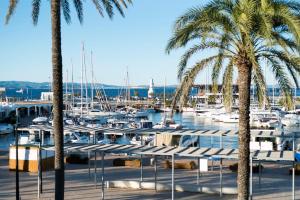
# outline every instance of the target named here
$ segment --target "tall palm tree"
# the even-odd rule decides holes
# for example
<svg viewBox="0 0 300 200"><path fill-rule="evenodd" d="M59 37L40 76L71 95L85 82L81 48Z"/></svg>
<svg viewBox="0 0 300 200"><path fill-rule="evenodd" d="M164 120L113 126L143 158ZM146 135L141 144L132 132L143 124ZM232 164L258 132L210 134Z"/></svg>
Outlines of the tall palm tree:
<svg viewBox="0 0 300 200"><path fill-rule="evenodd" d="M166 50L168 54L172 50L192 45L183 55L179 63L178 77L181 81L174 98L173 105L178 102L182 105L186 101L194 81L198 74L204 69L208 67L212 68L212 77L213 85L217 84L220 75L222 76L223 94L226 107L230 107L232 95L232 84L234 77L234 70L238 71L239 105L239 134L238 138L239 144L238 178L238 199L243 200L248 199L250 148L249 150L250 134L249 118L250 110L250 87L252 79L257 89L258 100L262 102L266 95L266 85L262 67L267 62L277 81L284 95L286 104L291 106L292 100L291 90L292 88L292 80L298 86L296 74L300 72L300 59L299 55L300 33L300 2L291 0L214 0L202 7L194 7L178 18L174 25L173 35L169 41ZM187 68L189 59L197 53L201 53L198 60L191 68ZM224 69L224 74L220 72Z"/></svg>
<svg viewBox="0 0 300 200"><path fill-rule="evenodd" d="M53 125L55 145L55 199L64 199L64 172L63 131L63 87L62 76L63 78L62 68L61 35L61 10L62 10L66 23L70 23L71 19L70 12L70 0L51 0L51 13L52 35L52 65L53 81L52 85L53 91ZM127 3L131 4L132 0L91 0L102 17L106 11L109 18L112 19L114 15L114 8L116 8L120 14L124 17L123 7L127 8ZM32 16L33 24L37 25L40 10L41 0L32 0ZM83 22L83 0L72 0L75 7L80 24ZM9 6L6 17L6 24L8 23L17 6L18 0L9 0Z"/></svg>

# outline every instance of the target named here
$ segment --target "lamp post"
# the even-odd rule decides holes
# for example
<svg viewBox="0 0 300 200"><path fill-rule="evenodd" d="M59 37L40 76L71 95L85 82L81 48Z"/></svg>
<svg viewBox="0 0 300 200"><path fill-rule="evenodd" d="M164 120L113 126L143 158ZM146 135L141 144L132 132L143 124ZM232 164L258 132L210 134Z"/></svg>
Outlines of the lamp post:
<svg viewBox="0 0 300 200"><path fill-rule="evenodd" d="M19 139L17 129L17 122L14 129L15 135L15 141L16 157L16 200L19 200L20 199L19 194L19 165L18 161L19 163L18 156L18 141Z"/></svg>

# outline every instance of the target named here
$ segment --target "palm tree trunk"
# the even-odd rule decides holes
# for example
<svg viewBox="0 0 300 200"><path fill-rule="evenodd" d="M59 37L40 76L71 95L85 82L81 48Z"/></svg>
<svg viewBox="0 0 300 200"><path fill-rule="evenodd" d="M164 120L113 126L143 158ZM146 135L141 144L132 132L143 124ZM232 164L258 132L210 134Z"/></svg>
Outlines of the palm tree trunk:
<svg viewBox="0 0 300 200"><path fill-rule="evenodd" d="M252 66L248 65L244 62L243 64L239 65L238 69L238 73L239 79L238 77L239 95L239 150L238 173L238 200L248 200L249 194L249 168L250 146L249 148L250 142L250 127L249 123L250 105L250 96L251 76Z"/></svg>
<svg viewBox="0 0 300 200"><path fill-rule="evenodd" d="M53 124L55 147L55 200L64 200L64 168L63 135L63 99L62 70L62 66L61 43L61 30L60 7L60 0L51 0L51 11L52 33L52 61L53 81L52 85L53 89Z"/></svg>

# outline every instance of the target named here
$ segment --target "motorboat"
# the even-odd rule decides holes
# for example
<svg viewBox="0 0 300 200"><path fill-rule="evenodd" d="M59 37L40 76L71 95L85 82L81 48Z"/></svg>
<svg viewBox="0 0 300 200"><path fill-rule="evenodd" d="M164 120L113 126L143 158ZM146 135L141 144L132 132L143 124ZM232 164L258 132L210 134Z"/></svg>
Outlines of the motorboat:
<svg viewBox="0 0 300 200"><path fill-rule="evenodd" d="M291 127L296 127L300 125L300 116L296 114L286 114L282 119L281 117L281 122L284 126Z"/></svg>
<svg viewBox="0 0 300 200"><path fill-rule="evenodd" d="M138 135L134 136L130 141L130 144L137 145L147 145L154 140L154 136L144 136L142 137Z"/></svg>
<svg viewBox="0 0 300 200"><path fill-rule="evenodd" d="M34 119L31 121L35 124L43 124L48 123L48 118L46 117L38 117Z"/></svg>
<svg viewBox="0 0 300 200"><path fill-rule="evenodd" d="M273 129L280 128L281 125L280 120L280 114L277 112L279 111L259 110L251 110L250 113L250 126L253 128L271 128Z"/></svg>
<svg viewBox="0 0 300 200"><path fill-rule="evenodd" d="M195 110L196 116L208 119L212 119L217 115L224 113L225 113L225 109L223 105L219 104L215 105L197 104L196 105Z"/></svg>
<svg viewBox="0 0 300 200"><path fill-rule="evenodd" d="M182 129L182 125L177 123L172 119L162 119L164 120L159 123L153 126L154 129L163 129L167 128L174 129Z"/></svg>
<svg viewBox="0 0 300 200"><path fill-rule="evenodd" d="M220 114L216 116L214 116L214 120L219 122L228 123L238 123L239 121L239 114L235 113L222 113L224 114Z"/></svg>
<svg viewBox="0 0 300 200"><path fill-rule="evenodd" d="M192 107L182 107L181 111L184 112L195 112L195 109Z"/></svg>
<svg viewBox="0 0 300 200"><path fill-rule="evenodd" d="M8 134L13 133L14 129L14 127L10 124L0 124L0 135Z"/></svg>

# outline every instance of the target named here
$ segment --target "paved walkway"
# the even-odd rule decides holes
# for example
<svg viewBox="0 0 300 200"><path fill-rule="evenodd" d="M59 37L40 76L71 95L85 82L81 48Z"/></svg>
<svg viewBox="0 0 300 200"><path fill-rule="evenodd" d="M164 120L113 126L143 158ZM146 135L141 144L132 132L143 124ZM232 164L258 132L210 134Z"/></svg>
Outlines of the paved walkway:
<svg viewBox="0 0 300 200"><path fill-rule="evenodd" d="M258 183L258 176L255 174L253 178L254 186L254 199L273 200L279 200L292 199L291 184L291 176L287 174L289 166L285 165L263 164L265 168L262 175L261 189ZM91 175L89 178L88 169L88 165L80 165L70 164L66 165L65 199L79 200L86 199L101 199L101 186L99 182L95 188L93 169L94 163L92 160L91 165ZM138 200L171 199L171 191L160 192L156 192L152 190L141 190L110 188L105 190L105 199L113 199ZM0 152L0 199L15 199L15 172L9 171L7 167L8 161L7 153ZM140 169L117 167L112 167L112 162L113 156L108 156L105 162L105 179L110 181L117 180L133 180L138 181L140 177ZM20 191L22 199L37 199L37 173L20 173L20 174ZM223 199L236 199L236 195L223 195L222 199L219 195L182 192L175 192L175 199L189 200L198 199L204 200ZM176 184L187 185L196 185L196 170L175 170L175 178ZM54 174L51 170L43 174L43 190L42 199L54 199ZM200 186L219 187L219 172L216 166L214 170L203 174L200 179ZM224 166L223 187L236 187L236 174L231 172ZM171 170L163 169L159 166L158 177L159 183L166 184L171 184ZM145 166L144 171L144 181L149 182L154 182L154 171L152 166ZM296 199L300 199L300 180L296 176ZM100 181L100 168L98 168L98 178ZM98 161L96 166L100 167L102 162Z"/></svg>

